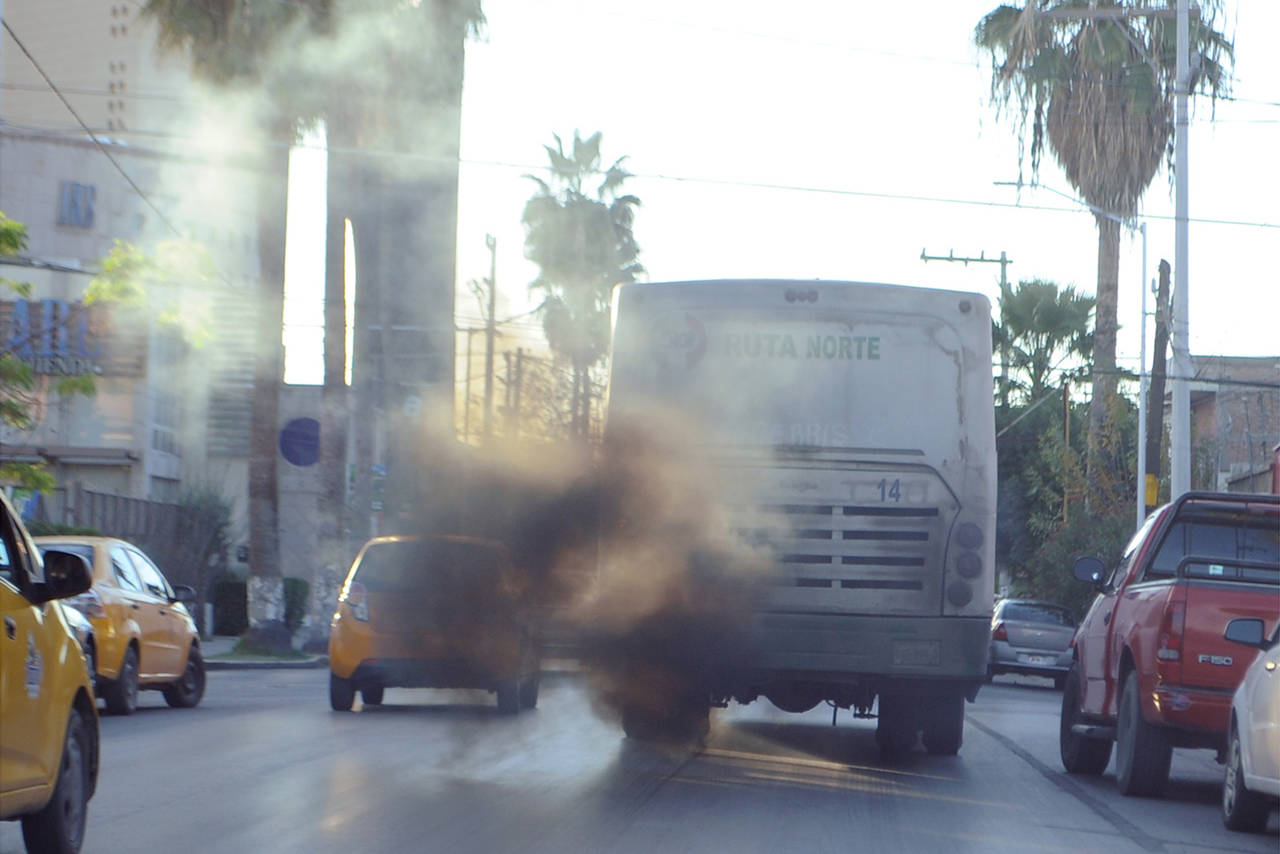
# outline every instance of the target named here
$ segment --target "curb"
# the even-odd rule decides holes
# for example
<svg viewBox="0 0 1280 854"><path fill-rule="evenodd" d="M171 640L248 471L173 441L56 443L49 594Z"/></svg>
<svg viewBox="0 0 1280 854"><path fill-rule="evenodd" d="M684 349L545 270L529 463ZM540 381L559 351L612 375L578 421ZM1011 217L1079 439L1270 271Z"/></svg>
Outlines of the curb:
<svg viewBox="0 0 1280 854"><path fill-rule="evenodd" d="M232 660L204 659L205 670L260 670L283 669L316 669L328 666L328 656L322 655L307 659L289 660L242 661Z"/></svg>

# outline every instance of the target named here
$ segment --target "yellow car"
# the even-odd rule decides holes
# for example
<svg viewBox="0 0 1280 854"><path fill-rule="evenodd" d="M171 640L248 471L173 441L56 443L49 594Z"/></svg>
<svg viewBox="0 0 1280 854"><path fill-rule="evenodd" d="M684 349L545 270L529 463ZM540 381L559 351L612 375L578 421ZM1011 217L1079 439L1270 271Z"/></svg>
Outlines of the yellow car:
<svg viewBox="0 0 1280 854"><path fill-rule="evenodd" d="M115 538L53 535L33 538L40 551L55 549L83 556L93 568L93 588L67 602L88 617L94 629L97 692L112 714L129 715L136 709L139 689L161 690L168 705L185 709L199 704L205 690L205 672L196 624L182 603L195 599L195 589L181 585L172 587L152 561L135 545Z"/></svg>
<svg viewBox="0 0 1280 854"><path fill-rule="evenodd" d="M331 623L329 646L331 707L336 711L351 711L357 690L366 706L381 704L385 687L475 688L496 692L498 711L512 714L537 704L540 663L521 579L502 544L472 538L391 536L369 540L355 559L343 587Z"/></svg>
<svg viewBox="0 0 1280 854"><path fill-rule="evenodd" d="M85 834L88 801L96 788L99 746L98 720L86 662L60 608L47 604L52 600L74 596L90 588L90 569L80 556L52 549L42 558L6 499L0 494L0 617L4 623L0 641L0 820L21 820L26 849L33 854L73 854L79 850Z"/></svg>

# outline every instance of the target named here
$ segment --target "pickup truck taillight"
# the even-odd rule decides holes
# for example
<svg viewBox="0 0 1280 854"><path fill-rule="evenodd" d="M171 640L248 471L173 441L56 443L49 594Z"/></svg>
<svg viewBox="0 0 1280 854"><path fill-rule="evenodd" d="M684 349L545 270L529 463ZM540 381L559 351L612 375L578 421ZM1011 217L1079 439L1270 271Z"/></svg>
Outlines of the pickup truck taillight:
<svg viewBox="0 0 1280 854"><path fill-rule="evenodd" d="M1005 624L1003 621L996 624L992 630L991 639L1008 642L1008 636Z"/></svg>
<svg viewBox="0 0 1280 854"><path fill-rule="evenodd" d="M1185 625L1185 601L1172 601L1167 606L1161 624L1156 655L1160 661L1180 661L1182 650Z"/></svg>

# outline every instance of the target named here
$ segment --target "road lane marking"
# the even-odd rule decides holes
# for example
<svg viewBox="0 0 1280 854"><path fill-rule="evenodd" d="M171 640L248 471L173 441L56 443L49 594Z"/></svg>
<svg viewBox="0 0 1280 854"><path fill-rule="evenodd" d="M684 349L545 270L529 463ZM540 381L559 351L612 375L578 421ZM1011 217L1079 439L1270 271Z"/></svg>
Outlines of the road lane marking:
<svg viewBox="0 0 1280 854"><path fill-rule="evenodd" d="M1050 768L1006 736L970 717L966 722L991 737L1027 763L1053 784L1078 800L1111 825L1124 836L1148 852L1167 852L1162 841L1150 835L1112 809L1108 804L1087 792L1069 778L1065 771L1060 772Z"/></svg>

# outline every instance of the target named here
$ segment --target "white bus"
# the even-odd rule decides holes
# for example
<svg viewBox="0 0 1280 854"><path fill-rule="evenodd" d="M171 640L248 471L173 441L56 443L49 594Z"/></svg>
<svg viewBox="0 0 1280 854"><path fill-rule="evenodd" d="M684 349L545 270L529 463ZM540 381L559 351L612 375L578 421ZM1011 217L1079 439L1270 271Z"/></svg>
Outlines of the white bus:
<svg viewBox="0 0 1280 854"><path fill-rule="evenodd" d="M676 434L710 474L710 493L739 524L732 530L770 555L762 592L754 600L742 652L708 680L706 705L766 698L785 712L806 712L824 701L864 717L878 711L877 742L886 753L911 749L919 734L931 754L955 754L962 743L964 700L973 700L985 676L993 599L996 468L989 301L982 295L913 287L829 281L725 280L625 285L616 292L606 437L659 424L667 442Z"/></svg>

